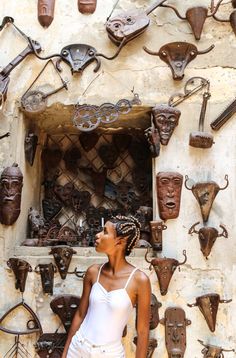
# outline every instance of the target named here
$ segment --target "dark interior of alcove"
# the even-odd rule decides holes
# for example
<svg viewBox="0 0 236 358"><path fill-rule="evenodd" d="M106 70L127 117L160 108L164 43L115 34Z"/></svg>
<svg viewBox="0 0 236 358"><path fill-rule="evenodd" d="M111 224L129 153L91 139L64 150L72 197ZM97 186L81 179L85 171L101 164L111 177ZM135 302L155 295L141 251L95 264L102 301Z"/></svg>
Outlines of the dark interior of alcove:
<svg viewBox="0 0 236 358"><path fill-rule="evenodd" d="M42 177L40 213L33 209L29 215L28 230L28 238L23 244L29 246L42 246L65 245L81 247L93 246L95 234L101 230L104 223L111 217L119 214L128 216L135 215L141 221L141 238L150 241L149 222L153 218L152 207L152 159L147 140L144 134L144 129L127 128L101 129L92 132L64 133L48 134L42 149L41 160L43 179Z"/></svg>

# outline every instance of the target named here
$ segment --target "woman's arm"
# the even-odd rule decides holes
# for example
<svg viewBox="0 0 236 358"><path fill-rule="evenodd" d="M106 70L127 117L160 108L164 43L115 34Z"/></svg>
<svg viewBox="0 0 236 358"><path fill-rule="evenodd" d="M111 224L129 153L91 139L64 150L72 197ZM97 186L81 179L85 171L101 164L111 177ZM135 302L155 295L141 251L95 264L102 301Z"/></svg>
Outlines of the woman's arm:
<svg viewBox="0 0 236 358"><path fill-rule="evenodd" d="M60 358L66 358L67 356L68 349L72 338L79 328L84 319L88 309L89 301L89 297L91 289L93 282L93 278L96 277L98 266L94 265L89 267L85 275L83 282L83 290L82 295L79 306L74 316L67 338L63 352L62 357Z"/></svg>
<svg viewBox="0 0 236 358"><path fill-rule="evenodd" d="M137 342L136 353L135 358L146 358L147 354L149 338L149 330L150 314L151 292L151 287L149 279L142 271L138 281L137 302Z"/></svg>

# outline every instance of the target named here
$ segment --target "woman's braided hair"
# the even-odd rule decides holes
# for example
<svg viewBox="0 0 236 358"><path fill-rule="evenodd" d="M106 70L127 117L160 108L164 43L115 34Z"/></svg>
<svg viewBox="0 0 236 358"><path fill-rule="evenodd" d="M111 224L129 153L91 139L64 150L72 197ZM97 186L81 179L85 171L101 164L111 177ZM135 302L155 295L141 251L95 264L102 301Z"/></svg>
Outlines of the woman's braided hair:
<svg viewBox="0 0 236 358"><path fill-rule="evenodd" d="M127 236L128 237L126 249L125 254L126 255L128 256L137 243L140 237L140 229L141 225L139 221L133 216L125 217L127 216L118 215L114 217L113 216L111 220L110 221L115 224L115 225L117 236L125 237Z"/></svg>

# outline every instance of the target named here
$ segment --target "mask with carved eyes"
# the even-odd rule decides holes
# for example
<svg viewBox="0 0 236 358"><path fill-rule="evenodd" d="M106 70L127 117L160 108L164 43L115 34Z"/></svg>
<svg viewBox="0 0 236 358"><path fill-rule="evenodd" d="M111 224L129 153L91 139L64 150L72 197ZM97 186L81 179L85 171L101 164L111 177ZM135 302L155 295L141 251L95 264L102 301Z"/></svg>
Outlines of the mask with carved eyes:
<svg viewBox="0 0 236 358"><path fill-rule="evenodd" d="M17 164L14 164L10 167L8 167L3 170L0 180L0 222L5 225L12 225L18 218L20 214L21 199L21 195L23 184L23 177L22 173Z"/></svg>
<svg viewBox="0 0 236 358"><path fill-rule="evenodd" d="M80 302L80 298L79 296L71 295L67 294L69 295L61 295L56 297L51 301L50 306L53 312L58 315L60 319L63 324L66 331L68 332L70 328L74 315L79 306Z"/></svg>
<svg viewBox="0 0 236 358"><path fill-rule="evenodd" d="M181 174L173 172L159 172L156 177L157 191L157 195L159 211L160 218L164 220L177 218L179 214L180 207L181 195L183 181L183 177Z"/></svg>
<svg viewBox="0 0 236 358"><path fill-rule="evenodd" d="M181 112L177 109L167 105L158 105L152 108L153 120L154 125L158 130L160 138L160 141L162 145L167 145L172 135L174 130L177 126L179 122L179 118L181 114Z"/></svg>

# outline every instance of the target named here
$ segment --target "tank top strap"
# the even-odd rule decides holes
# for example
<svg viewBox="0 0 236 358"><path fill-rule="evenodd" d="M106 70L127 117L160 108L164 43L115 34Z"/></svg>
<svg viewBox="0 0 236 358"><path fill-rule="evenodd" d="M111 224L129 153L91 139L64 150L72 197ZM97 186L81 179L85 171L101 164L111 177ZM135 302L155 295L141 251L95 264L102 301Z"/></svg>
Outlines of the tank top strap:
<svg viewBox="0 0 236 358"><path fill-rule="evenodd" d="M139 268L135 268L131 273L125 285L124 289L126 289L130 281L133 276L133 275L138 269Z"/></svg>
<svg viewBox="0 0 236 358"><path fill-rule="evenodd" d="M100 264L100 268L99 268L96 282L100 282L99 281L101 270L105 263L104 262L101 266Z"/></svg>

